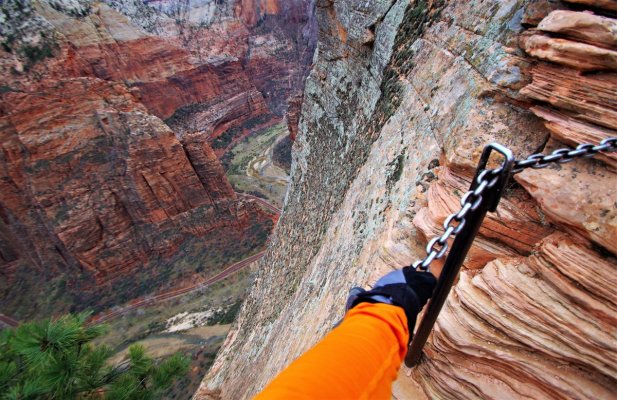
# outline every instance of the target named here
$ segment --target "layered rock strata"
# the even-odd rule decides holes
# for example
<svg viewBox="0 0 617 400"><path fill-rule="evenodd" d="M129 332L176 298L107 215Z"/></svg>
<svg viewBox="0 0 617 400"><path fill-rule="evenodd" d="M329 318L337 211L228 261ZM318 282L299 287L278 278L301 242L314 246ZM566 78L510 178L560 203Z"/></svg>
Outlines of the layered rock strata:
<svg viewBox="0 0 617 400"><path fill-rule="evenodd" d="M198 114L201 108L189 107L180 107L168 122L177 131L206 132L211 140L230 132L242 132L242 129L229 130L239 127L251 130L257 125L256 118L262 123L270 116L275 124L291 110L290 125L297 130L297 111L290 108L290 102L301 95L312 57L316 39L314 21L311 17L314 2L309 0L277 1L242 1L218 3L209 19L208 29L190 29L191 17L186 15L188 27L179 28L182 46L190 52L192 56L206 62L209 66L217 71L218 79L226 79L223 87L227 88L234 84L242 87L242 91L232 90L217 91L217 102L227 94L250 93L251 106L240 109L234 104L229 105L233 112L224 113L225 103L218 112L218 118L236 111L235 116L217 121L205 121ZM176 98L180 99L187 94L181 92L187 88L179 88ZM188 89L204 93L197 87ZM209 104L209 99L204 99L201 104ZM243 113L239 119L237 112ZM198 13L199 6L194 11Z"/></svg>
<svg viewBox="0 0 617 400"><path fill-rule="evenodd" d="M199 241L210 243L212 232L233 241L246 236L249 226L268 220L254 206L238 200L227 180L214 152L206 143L193 143L183 146L170 129L158 118L152 115L121 85L90 78L77 78L41 84L36 92L13 92L6 95L4 105L10 104L11 111L0 119L2 126L2 173L0 201L2 205L2 270L8 286L2 289L13 294L11 287L23 291L3 298L3 308L16 310L26 315L44 310L24 309L15 303L24 295L33 294L33 284L43 277L52 288L58 278L67 281L66 293L61 294L70 305L70 297L77 295L88 306L102 306L131 295L125 291L138 281L140 289L133 289L133 295L150 287L170 284L175 277L198 267L201 250L192 247ZM195 264L188 268L171 268L186 256L195 258ZM45 311L63 306L45 302ZM221 243L219 252L234 245ZM24 302L31 306L37 301Z"/></svg>
<svg viewBox="0 0 617 400"><path fill-rule="evenodd" d="M264 243L275 218L253 203L236 196L210 142L233 127L259 127L279 121L286 113L287 96L295 98L302 87L310 36L302 33L311 4L300 0L292 10L288 7L270 8L255 21L271 24L259 27L242 22L241 8L262 6L221 1L209 21L178 20L136 1L85 2L10 1L2 5L0 71L3 81L0 92L0 309L21 319L88 307L100 309L175 283L190 274L207 273L252 252ZM259 86L266 78L253 76L258 69L289 80L283 87L276 81L266 88ZM280 29L289 17L292 40ZM201 40L186 41L190 32ZM277 93L270 99L267 89Z"/></svg>
<svg viewBox="0 0 617 400"><path fill-rule="evenodd" d="M352 1L318 2L319 40L316 62L307 83L299 131L294 147L290 190L281 219L254 286L221 352L196 397L249 398L289 363L325 335L342 315L348 287L373 284L381 274L422 258L427 240L438 232L446 216L457 209L461 195L467 190L483 147L494 140L508 146L519 159L533 153L615 136L613 117L616 86L610 53L614 50L610 2L570 2L591 4L593 14L560 1L486 1L476 2L383 1L359 4ZM393 387L394 398L614 398L617 372L613 360L617 351L615 273L616 174L613 154L519 173L510 184L497 212L487 218L430 338L421 365L412 370L403 367Z"/></svg>

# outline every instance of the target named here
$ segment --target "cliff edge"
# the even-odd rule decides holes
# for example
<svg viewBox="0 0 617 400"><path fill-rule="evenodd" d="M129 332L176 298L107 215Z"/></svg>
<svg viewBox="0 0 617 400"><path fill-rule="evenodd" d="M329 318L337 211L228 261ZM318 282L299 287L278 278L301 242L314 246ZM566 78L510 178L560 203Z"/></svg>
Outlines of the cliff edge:
<svg viewBox="0 0 617 400"><path fill-rule="evenodd" d="M613 1L379 1L317 1L319 40L315 64L307 82L299 129L293 152L292 179L282 216L252 290L226 342L196 397L248 398L266 385L277 373L326 334L342 316L348 287L371 284L383 273L422 258L427 240L440 231L445 217L457 209L461 194L467 190L483 146L494 141L504 144L519 157L617 135L616 19ZM394 398L614 398L617 381L617 295L616 289L617 179L614 154L520 173L510 186L497 211L487 218L432 334L420 366L412 370L403 367L393 389Z"/></svg>

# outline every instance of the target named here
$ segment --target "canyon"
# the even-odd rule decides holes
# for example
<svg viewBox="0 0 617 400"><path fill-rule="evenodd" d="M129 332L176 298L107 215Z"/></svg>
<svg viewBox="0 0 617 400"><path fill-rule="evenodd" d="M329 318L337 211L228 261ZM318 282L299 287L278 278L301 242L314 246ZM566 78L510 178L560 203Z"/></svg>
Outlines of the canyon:
<svg viewBox="0 0 617 400"><path fill-rule="evenodd" d="M343 315L348 288L371 285L383 274L423 258L428 240L441 232L444 219L458 208L461 195L467 191L484 145L497 141L512 150L517 158L617 136L616 112L616 23L614 2L589 0L454 1L384 0L370 2L318 0L316 6L319 34L316 58L307 82L292 154L291 181L280 220L246 301L211 369L194 398L199 399L239 399L252 397L286 366L328 333ZM614 399L617 385L616 274L617 175L614 152L539 169L527 169L514 176L496 212L488 215L432 333L419 366L401 369L392 394L395 399L498 399L543 398Z"/></svg>
<svg viewBox="0 0 617 400"><path fill-rule="evenodd" d="M297 123L297 104L311 62L315 36L310 1L165 1L148 4L138 1L38 1L12 0L1 5L0 52L0 202L0 310L19 320L87 309L99 311L149 293L167 288L196 274L212 275L227 265L262 250L278 216L247 197L239 196L228 180L220 159L240 141L274 125Z"/></svg>
<svg viewBox="0 0 617 400"><path fill-rule="evenodd" d="M105 339L115 348L154 332L153 347L175 340L199 353L190 388L196 386L228 328L229 334L194 399L239 399L252 397L287 365L325 336L342 317L349 287L370 286L385 273L423 258L428 240L441 233L444 220L459 207L461 195L468 190L484 145L497 141L513 151L517 159L617 136L617 7L608 0L379 0L363 2L352 0L105 0L6 0L0 7L0 270L0 313L20 321L87 309L116 312L175 289L221 273L225 266L265 253L255 269L243 271L207 292L200 291L112 321L112 334ZM617 155L607 153L517 173L508 185L497 211L486 218L425 348L421 363L415 368L402 367L391 391L394 399L614 398L617 385L617 279ZM229 323L247 286L251 288L231 329ZM199 341L210 344L197 350L190 328L200 332ZM247 178L266 181L263 186L247 184ZM266 202L261 196L281 197L280 202ZM270 182L279 185L264 196Z"/></svg>

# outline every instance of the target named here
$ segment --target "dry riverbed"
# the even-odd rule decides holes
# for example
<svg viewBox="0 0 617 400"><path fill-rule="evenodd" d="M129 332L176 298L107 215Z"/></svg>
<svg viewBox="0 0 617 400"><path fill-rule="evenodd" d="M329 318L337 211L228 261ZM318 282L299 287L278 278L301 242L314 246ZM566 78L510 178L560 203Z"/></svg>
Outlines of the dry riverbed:
<svg viewBox="0 0 617 400"><path fill-rule="evenodd" d="M230 159L227 175L230 182L236 191L252 194L262 198L281 209L286 192L289 177L286 172L272 161L273 151L277 143L289 135L286 123L280 123L247 137L231 149L226 157Z"/></svg>

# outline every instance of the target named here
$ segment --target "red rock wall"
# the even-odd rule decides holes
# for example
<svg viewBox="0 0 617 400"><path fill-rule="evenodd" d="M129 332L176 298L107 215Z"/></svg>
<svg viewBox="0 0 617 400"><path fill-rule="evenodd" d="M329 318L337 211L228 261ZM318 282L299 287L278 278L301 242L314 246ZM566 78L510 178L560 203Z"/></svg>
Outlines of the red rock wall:
<svg viewBox="0 0 617 400"><path fill-rule="evenodd" d="M424 258L428 240L443 233L444 218L459 209L461 196L467 191L483 148L492 141L508 146L519 160L531 154L617 136L614 118L616 85L614 1L498 1L363 2L340 0L319 2L320 42L306 92L285 209L254 285L227 340L195 398L250 399L288 365L326 335L343 314L349 287L371 287L382 274ZM506 190L498 208L485 221L429 339L420 365L411 370L403 366L392 386L394 399L614 399L617 385L615 320L617 315L616 246L617 178L614 153L518 173ZM438 261L431 271L439 273Z"/></svg>
<svg viewBox="0 0 617 400"><path fill-rule="evenodd" d="M224 102L243 93L251 94L253 107L247 104L245 114L262 115L269 112L256 90L241 60L231 58L213 63L206 63L195 62L190 51L173 40L150 36L138 32L127 40L121 41L117 40L93 44L82 39L81 31L67 33L68 44L59 56L50 62L53 66L50 76L54 78L89 76L107 80L124 82L147 108L149 112L163 119L167 119L182 107L204 103L211 105ZM247 41L249 33L241 26L227 24L226 28L239 30ZM224 37L234 37L234 31L226 32ZM114 11L103 8L100 12L113 14ZM102 18L101 25L107 20ZM64 27L57 22L59 28ZM235 115L227 118L234 119Z"/></svg>
<svg viewBox="0 0 617 400"><path fill-rule="evenodd" d="M261 95L250 82L245 71L239 61L224 63L220 65L205 65L179 72L162 80L141 82L134 84L135 92L150 112L164 119L171 117L175 112L185 106L201 103L207 103L211 107L218 103L222 104L242 95L243 103L240 113L246 116L256 116L270 113ZM239 117L237 107L229 106L229 110L225 110L220 119L233 120Z"/></svg>
<svg viewBox="0 0 617 400"><path fill-rule="evenodd" d="M288 128L290 133L290 139L295 140L298 133L298 127L302 105L304 95L300 94L290 100L287 115Z"/></svg>
<svg viewBox="0 0 617 400"><path fill-rule="evenodd" d="M616 156L612 153L597 156L597 160L580 160L539 170L527 170L514 177L523 188L513 188L483 225L426 348L426 358L410 375L419 382L428 398L551 398L610 399L615 397L616 353L614 328L617 314L614 276L617 232L615 222ZM543 153L563 147L589 143L597 144L604 138L617 136L617 121L613 118L617 83L613 61L616 47L616 19L600 15L610 11L600 2L586 2L598 8L576 12L567 5L538 1L524 8L523 22L530 28L520 35L520 46L528 54L530 81L519 92L518 100L525 102L551 134ZM468 182L458 187L452 177L466 174L458 165L447 161L437 181L428 190L427 206L416 215L413 223L427 239L439 233L446 215L458 209L458 198L452 194L465 192ZM397 390L405 393L403 381Z"/></svg>
<svg viewBox="0 0 617 400"><path fill-rule="evenodd" d="M20 318L89 306L105 307L163 286L209 264L216 254L247 252L258 243L261 230L271 228L271 217L257 206L237 198L208 140L231 126L272 113L250 78L242 60L233 57L213 62L195 60L194 53L174 40L147 35L130 24L122 15L100 4L85 18L74 18L41 3L36 11L53 25L57 45L52 56L22 69L14 54L0 49L0 71L5 80L0 99L0 244L1 308ZM248 41L248 31L241 25L232 25L239 30L227 33L232 36L238 33ZM58 288L57 299L49 301L50 288ZM177 128L174 132L160 119L165 119ZM38 289L45 295L36 300L33 295Z"/></svg>
<svg viewBox="0 0 617 400"><path fill-rule="evenodd" d="M310 69L316 38L315 26L312 15L313 2L308 0L281 1L277 0L240 0L236 6L236 12L249 28L251 35L249 39L250 54L248 66L250 80L263 95L271 110L279 116L283 116L289 110L293 115L289 119L293 125L291 129L297 131L297 123L293 114L298 112L292 106L293 99L302 95L304 80Z"/></svg>
<svg viewBox="0 0 617 400"><path fill-rule="evenodd" d="M173 257L189 237L202 237L216 231L218 236L233 232L240 235L252 224L268 218L258 210L238 201L212 149L204 142L188 142L183 146L170 129L159 119L151 115L122 85L91 78L79 78L42 83L36 92L10 93L3 98L3 106L12 110L1 118L2 179L0 183L0 199L3 229L2 272L10 284L15 282L18 267L28 262L31 274L43 274L50 277L63 273L78 274L70 279L83 291L97 292L97 288L105 287L133 274L135 269L150 268L153 276L157 275L156 262Z"/></svg>
<svg viewBox="0 0 617 400"><path fill-rule="evenodd" d="M263 18L268 15L277 15L281 13L285 7L292 6L295 11L301 7L302 1L295 0L291 1L277 0L237 0L234 12L247 26L255 26ZM297 13L300 14L302 10Z"/></svg>

